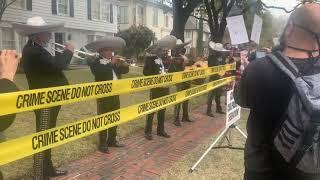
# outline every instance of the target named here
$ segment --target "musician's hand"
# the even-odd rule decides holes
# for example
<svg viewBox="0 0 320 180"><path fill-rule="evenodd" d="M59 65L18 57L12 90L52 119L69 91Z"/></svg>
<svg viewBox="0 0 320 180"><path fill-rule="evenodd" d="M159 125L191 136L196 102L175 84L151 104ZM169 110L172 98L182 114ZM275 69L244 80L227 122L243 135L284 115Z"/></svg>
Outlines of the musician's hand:
<svg viewBox="0 0 320 180"><path fill-rule="evenodd" d="M72 43L66 43L65 45L65 49L70 51L73 52L74 52L75 47L74 46Z"/></svg>
<svg viewBox="0 0 320 180"><path fill-rule="evenodd" d="M120 62L121 57L117 55L115 56L113 56L111 62L112 64L116 64Z"/></svg>
<svg viewBox="0 0 320 180"><path fill-rule="evenodd" d="M2 50L0 53L0 79L7 79L11 81L13 81L14 77L16 73L19 62L21 57L17 54L15 50Z"/></svg>

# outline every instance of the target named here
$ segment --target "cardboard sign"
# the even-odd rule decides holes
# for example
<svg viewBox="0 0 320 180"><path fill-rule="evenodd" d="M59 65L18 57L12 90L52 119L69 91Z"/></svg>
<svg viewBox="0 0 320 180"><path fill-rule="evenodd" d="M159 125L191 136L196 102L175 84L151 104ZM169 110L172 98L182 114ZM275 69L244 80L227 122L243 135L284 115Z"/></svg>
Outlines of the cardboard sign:
<svg viewBox="0 0 320 180"><path fill-rule="evenodd" d="M262 29L263 20L259 16L255 14L254 19L251 35L251 40L258 44L259 44L260 40L261 33Z"/></svg>
<svg viewBox="0 0 320 180"><path fill-rule="evenodd" d="M228 127L236 122L240 119L241 115L241 107L235 103L234 97L233 94L233 90L231 90L227 92L227 98L226 115L226 127Z"/></svg>
<svg viewBox="0 0 320 180"><path fill-rule="evenodd" d="M277 38L273 38L273 42L274 46L276 46L280 44L279 39L281 38L275 37Z"/></svg>
<svg viewBox="0 0 320 180"><path fill-rule="evenodd" d="M232 45L236 45L245 43L249 42L247 31L246 29L244 20L243 15L238 15L240 16L235 16L226 18L227 22L227 26L229 31L231 42Z"/></svg>

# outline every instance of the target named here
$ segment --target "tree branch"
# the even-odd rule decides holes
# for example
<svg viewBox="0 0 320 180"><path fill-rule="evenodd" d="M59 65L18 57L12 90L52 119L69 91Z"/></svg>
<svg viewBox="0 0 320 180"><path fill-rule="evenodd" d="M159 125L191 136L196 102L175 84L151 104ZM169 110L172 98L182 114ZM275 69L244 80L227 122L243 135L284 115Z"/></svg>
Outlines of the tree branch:
<svg viewBox="0 0 320 180"><path fill-rule="evenodd" d="M264 3L260 0L259 2L263 5L262 6L268 9L279 9L285 11L286 13L290 13L294 11L296 9L301 5L304 3L300 3L295 6L292 10L287 10L286 8L282 7L273 6L269 6Z"/></svg>
<svg viewBox="0 0 320 180"><path fill-rule="evenodd" d="M204 21L209 22L209 20L205 18L198 17L191 14L190 16L195 18L199 20L203 20Z"/></svg>
<svg viewBox="0 0 320 180"><path fill-rule="evenodd" d="M199 4L203 2L202 0L190 0L192 1L188 1L188 4L184 9L185 14L188 18L189 16Z"/></svg>
<svg viewBox="0 0 320 180"><path fill-rule="evenodd" d="M218 30L219 28L219 11L217 11L215 5L215 1L213 0L211 2L212 15L213 17L214 26L215 30ZM221 10L223 6L222 5L221 3Z"/></svg>
<svg viewBox="0 0 320 180"><path fill-rule="evenodd" d="M11 2L7 4L4 8L4 10L9 6L15 2L17 0L12 0Z"/></svg>
<svg viewBox="0 0 320 180"><path fill-rule="evenodd" d="M215 28L214 30L213 21L213 17L211 8L208 0L204 0L204 2L208 16L208 20L209 20L208 22L210 30L211 38L212 41L214 37Z"/></svg>

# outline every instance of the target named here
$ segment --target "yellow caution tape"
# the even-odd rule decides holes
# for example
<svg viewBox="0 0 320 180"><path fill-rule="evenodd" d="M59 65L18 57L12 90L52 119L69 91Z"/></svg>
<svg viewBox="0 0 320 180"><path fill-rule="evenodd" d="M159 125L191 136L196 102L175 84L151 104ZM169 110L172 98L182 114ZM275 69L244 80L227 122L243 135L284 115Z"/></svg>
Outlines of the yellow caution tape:
<svg viewBox="0 0 320 180"><path fill-rule="evenodd" d="M226 71L235 70L235 64L228 64L226 65L199 69L191 71L172 73L162 75L133 78L111 81L107 81L72 85L32 90L22 91L0 94L0 116L15 113L50 107L67 104L104 97L146 90L152 88L174 84L204 77L215 74L224 74Z"/></svg>
<svg viewBox="0 0 320 180"><path fill-rule="evenodd" d="M172 94L156 99L145 102L140 104L134 105L111 112L89 118L71 123L58 127L11 140L0 144L0 165L3 165L42 151L56 147L70 142L93 134L111 127L131 121L138 117L146 115L172 105L182 102L186 100L227 84L235 80L235 77L228 77L186 90Z"/></svg>

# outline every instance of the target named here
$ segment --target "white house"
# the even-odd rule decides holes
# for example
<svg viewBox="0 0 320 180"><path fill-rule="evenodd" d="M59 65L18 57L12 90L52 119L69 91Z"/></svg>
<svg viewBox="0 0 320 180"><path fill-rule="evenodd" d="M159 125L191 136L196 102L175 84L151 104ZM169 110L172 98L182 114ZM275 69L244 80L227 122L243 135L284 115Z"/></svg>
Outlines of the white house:
<svg viewBox="0 0 320 180"><path fill-rule="evenodd" d="M119 29L122 30L127 29L133 25L143 25L147 27L152 30L155 34L156 38L159 39L165 36L170 34L173 24L173 18L172 9L166 5L161 2L164 0L118 0L120 1L118 9L119 12L118 17Z"/></svg>
<svg viewBox="0 0 320 180"><path fill-rule="evenodd" d="M112 35L118 31L117 22L117 6L118 1L112 0L18 0L6 9L0 24L0 49L8 48L21 50L25 43L27 38L25 37L21 37L12 30L11 23L14 22L25 23L27 18L34 16L40 16L50 23L59 22L65 22L65 28L59 32L55 32L53 35L55 42L62 43L69 41L73 42L78 49L87 43L107 35Z"/></svg>
<svg viewBox="0 0 320 180"><path fill-rule="evenodd" d="M185 31L184 35L185 37L185 41L191 41L191 43L187 46L186 47L187 53L190 53L191 49L196 49L197 45L198 36L199 26L199 21L195 18L190 16L185 26ZM204 55L208 55L208 42L210 34L210 30L208 24L204 23L203 30L203 37L202 41L204 50Z"/></svg>

